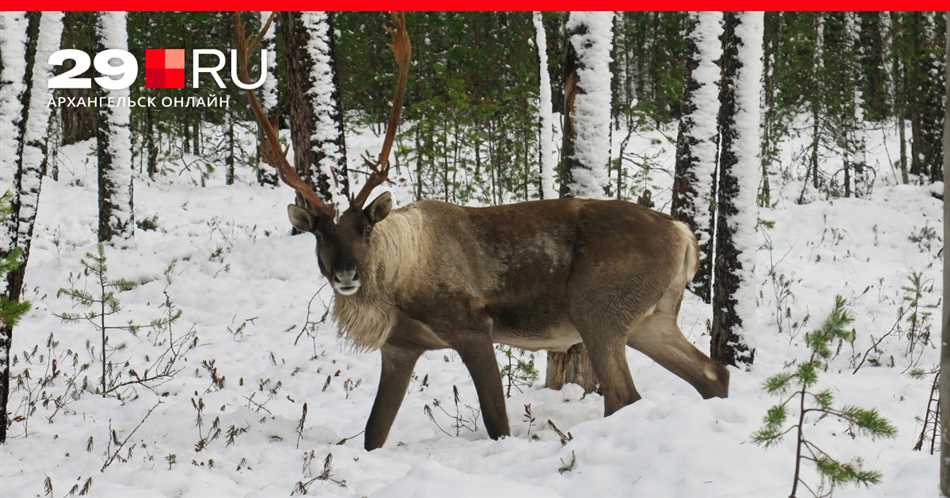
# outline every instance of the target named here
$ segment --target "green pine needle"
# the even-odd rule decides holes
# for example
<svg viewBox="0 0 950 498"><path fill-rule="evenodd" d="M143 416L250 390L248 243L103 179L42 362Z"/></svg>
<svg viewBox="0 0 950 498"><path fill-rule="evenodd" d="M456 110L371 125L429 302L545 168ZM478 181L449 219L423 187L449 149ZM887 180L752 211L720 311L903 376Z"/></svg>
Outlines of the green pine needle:
<svg viewBox="0 0 950 498"><path fill-rule="evenodd" d="M800 384L806 387L814 385L817 381L818 375L817 363L813 362L807 362L799 365L797 375Z"/></svg>
<svg viewBox="0 0 950 498"><path fill-rule="evenodd" d="M788 388L790 382L795 376L795 374L783 372L769 377L765 382L763 386L767 393L772 394L777 394L784 393Z"/></svg>
<svg viewBox="0 0 950 498"><path fill-rule="evenodd" d="M850 423L861 433L874 439L895 437L897 433L896 428L876 410L862 408L855 406L847 406L841 410Z"/></svg>

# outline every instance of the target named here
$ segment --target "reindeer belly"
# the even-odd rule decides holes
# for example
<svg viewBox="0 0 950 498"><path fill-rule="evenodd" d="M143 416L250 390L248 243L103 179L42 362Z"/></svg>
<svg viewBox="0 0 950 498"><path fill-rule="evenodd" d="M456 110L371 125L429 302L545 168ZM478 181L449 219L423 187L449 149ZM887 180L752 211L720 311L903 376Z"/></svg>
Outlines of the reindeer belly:
<svg viewBox="0 0 950 498"><path fill-rule="evenodd" d="M575 327L569 323L563 323L541 331L532 331L505 329L495 329L494 342L533 351L543 350L560 352L564 352L572 346L582 341Z"/></svg>
<svg viewBox="0 0 950 498"><path fill-rule="evenodd" d="M497 307L489 310L493 320L493 338L494 342L530 350L566 351L570 346L581 342L581 338L573 324L553 306L526 306L513 308Z"/></svg>

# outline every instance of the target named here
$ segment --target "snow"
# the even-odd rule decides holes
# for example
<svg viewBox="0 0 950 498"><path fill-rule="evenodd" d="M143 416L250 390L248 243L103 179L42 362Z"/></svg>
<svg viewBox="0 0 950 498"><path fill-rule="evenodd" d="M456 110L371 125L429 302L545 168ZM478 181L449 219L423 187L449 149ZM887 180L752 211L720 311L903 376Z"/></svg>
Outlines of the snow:
<svg viewBox="0 0 950 498"><path fill-rule="evenodd" d="M47 62L50 54L59 49L63 26L63 12L53 12L41 13L35 60L32 75L32 87L23 143L22 168L19 191L18 240L19 245L28 247L33 227L42 179L41 172L50 119L48 80L52 75L52 69Z"/></svg>
<svg viewBox="0 0 950 498"><path fill-rule="evenodd" d="M333 78L334 70L330 52L329 13L321 11L300 13L301 22L310 35L306 50L313 61L310 78L312 84L310 92L315 120L313 134L310 140L311 145L317 153L322 155L317 168L320 175L325 175L330 186L330 194L338 213L342 213L347 207L336 169L344 152L336 142L339 132L334 116L339 115L339 105L334 96L335 88Z"/></svg>
<svg viewBox="0 0 950 498"><path fill-rule="evenodd" d="M580 197L603 197L605 187L609 182L608 166L610 157L610 139L611 79L610 70L613 18L613 12L570 12L565 28L571 34L569 39L578 57L577 83L580 88L575 97L574 116L575 144L574 157L586 168L576 168L572 171L573 181L569 191Z"/></svg>
<svg viewBox="0 0 950 498"><path fill-rule="evenodd" d="M318 321L332 298L316 267L311 236L289 237L285 211L287 188L258 187L252 166L240 166L236 185L225 186L223 168L217 168L202 189L175 157L163 158L157 182L142 182L138 192L142 217L158 215L158 231L138 231L134 248L107 248L111 275L144 282L121 296L124 318L151 319L165 289L184 313L177 334L196 326L198 346L187 354L183 371L171 382L123 402L84 392L49 422L52 406L37 405L24 438L24 420L13 424L9 444L0 448L0 497L42 496L47 475L58 497L92 477L91 496L106 498L142 497L281 496L322 473L324 457L332 453L330 480L314 480L307 494L320 497L575 496L720 497L787 496L794 456L791 440L766 450L752 445L749 438L774 400L761 392L762 380L805 355L804 335L830 310L835 293L847 298L856 318L857 343L844 347L820 379L840 400L880 409L900 429L897 439L874 442L849 437L840 425L827 421L807 428L823 447L841 457L862 456L867 466L884 472L879 487L836 489L835 497L937 498L937 456L909 450L918 436L932 376L915 379L902 372L909 364L903 333L881 343L881 366L866 366L852 376L851 352L863 353L895 320L908 274L916 270L935 284L927 302L936 302L941 294L940 238L927 247L909 239L927 226L939 231L943 205L924 187L894 185L893 175L882 175L870 197L796 204L802 178L775 178L773 196L778 205L760 210L763 224L753 244L758 265L752 275L761 330L756 331L756 364L751 372L732 371L731 398L703 401L690 387L637 352L628 349L628 361L643 399L605 419L600 395L583 396L575 386L552 392L537 382L507 400L513 436L500 441L489 440L479 419L477 432L444 435L423 413L437 399L452 411L452 386L458 386L463 411L478 404L468 373L453 351L436 351L423 355L385 448L366 453L361 438L379 376L379 353L353 353L328 321L294 343L314 294L310 320ZM87 363L86 341L95 339L88 325L62 322L51 314L77 310L55 292L66 286L93 287L78 263L81 254L95 250L96 198L94 142L64 146L60 181L45 181L24 292L34 305L16 332L14 377L29 367L34 387L49 363L46 339L52 333L58 343L54 359L69 348ZM711 308L688 293L678 322L688 338L706 352ZM674 123L665 130L636 133L630 145L670 169L675 159ZM101 472L110 424L121 441L157 401L163 402L130 441L132 455ZM806 117L791 128L803 131L782 148L777 166L803 172L809 138ZM247 428L229 446L223 434L199 452L193 397L204 399L203 431L206 435L216 417L220 428ZM136 336L114 331L112 338L135 367L157 351L144 330ZM896 150L896 131L869 134L869 162L883 172ZM354 166L365 150L377 151L379 139L366 129L350 130L348 157ZM649 179L658 208L668 211L671 179L657 168ZM772 275L789 278L791 297L780 302L772 288ZM938 349L927 345L918 366L928 369L938 364ZM201 362L213 359L225 388L215 388ZM11 408L22 415L27 393L22 387L12 394ZM310 407L298 448L296 429L304 401ZM63 374L44 389L51 397L65 390ZM564 447L546 420L574 436ZM820 165L825 172L840 169L840 157L834 155ZM177 261L169 286L161 274L172 260ZM244 127L237 127L248 150L255 140ZM800 322L809 322L777 332L776 321ZM40 354L28 365L22 354L36 347ZM535 419L531 425L522 415L530 402ZM543 380L545 354L534 355ZM575 468L559 472L574 454ZM216 141L224 130L201 134ZM411 185L395 197L404 204ZM73 364L61 361L60 368L69 375ZM434 409L442 426L452 423ZM783 301L790 315L775 311Z"/></svg>
<svg viewBox="0 0 950 498"><path fill-rule="evenodd" d="M696 29L690 34L698 50L698 65L693 72L693 78L699 86L693 92L693 102L695 109L687 116L693 123L691 134L697 141L691 148L692 156L696 158L694 165L695 176L700 180L695 184L696 196L692 204L694 211L690 216L697 220L706 220L710 211L713 182L718 154L718 128L720 67L717 63L723 53L720 40L723 30L721 12L698 12L689 14L696 17ZM704 221L695 224L700 228L696 235L701 247L712 237L708 228L709 223Z"/></svg>
<svg viewBox="0 0 950 498"><path fill-rule="evenodd" d="M132 237L134 226L134 216L132 211L133 177L130 128L131 110L128 105L129 93L128 88L112 90L101 89L121 104L109 107L107 114L109 126L108 152L112 159L111 167L108 174L114 189L112 193L112 207L110 225L116 230L115 235L121 238L127 239ZM127 28L127 12L105 11L97 14L96 32L102 46L106 49L128 49Z"/></svg>
<svg viewBox="0 0 950 498"><path fill-rule="evenodd" d="M555 181L555 165L552 116L552 99L551 82L548 70L547 43L545 30L542 20L542 13L536 11L532 13L535 30L535 44L537 48L539 59L539 74L540 84L539 97L540 131L541 187L542 199L554 199L558 197Z"/></svg>
<svg viewBox="0 0 950 498"><path fill-rule="evenodd" d="M734 119L736 130L736 163L732 168L737 181L738 189L734 202L739 208L738 212L727 221L732 229L734 245L739 251L738 260L744 274L740 279L739 287L735 294L737 313L743 323L733 332L754 349L757 345L754 336L758 335L758 310L755 304L755 296L759 290L748 278L756 266L756 250L759 244L756 226L758 222L757 197L761 173L760 147L761 97L764 16L763 12L744 12L737 14L741 20L735 28L737 40L741 40L738 47L737 57L741 65L737 72L735 85L736 101L736 115Z"/></svg>

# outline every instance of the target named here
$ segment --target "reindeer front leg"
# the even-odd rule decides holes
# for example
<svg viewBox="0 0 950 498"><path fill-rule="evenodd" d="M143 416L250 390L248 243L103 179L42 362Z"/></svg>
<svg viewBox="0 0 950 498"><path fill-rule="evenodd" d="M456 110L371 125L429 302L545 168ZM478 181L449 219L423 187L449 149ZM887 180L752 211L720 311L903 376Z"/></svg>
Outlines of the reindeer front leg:
<svg viewBox="0 0 950 498"><path fill-rule="evenodd" d="M466 366L471 376L476 389L485 426L489 436L494 439L510 435L509 421L507 415L503 387L490 334L476 340L465 341L456 348L463 362Z"/></svg>
<svg viewBox="0 0 950 498"><path fill-rule="evenodd" d="M364 439L364 446L366 450L371 450L381 447L385 442L399 408L403 402L415 363L421 354L423 350L386 344L381 349L382 365L378 390L365 430Z"/></svg>

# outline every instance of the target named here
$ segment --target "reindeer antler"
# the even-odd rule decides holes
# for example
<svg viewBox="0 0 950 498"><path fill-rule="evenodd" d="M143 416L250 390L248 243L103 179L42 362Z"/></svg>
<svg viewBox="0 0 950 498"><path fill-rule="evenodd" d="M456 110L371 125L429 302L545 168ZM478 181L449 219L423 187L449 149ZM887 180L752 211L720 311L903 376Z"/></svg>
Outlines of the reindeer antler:
<svg viewBox="0 0 950 498"><path fill-rule="evenodd" d="M333 220L336 213L334 207L319 197L310 186L297 174L296 169L286 160L286 152L282 152L275 125L271 123L264 109L253 90L246 90L247 97L258 122L264 131L270 148L273 153L273 164L283 182L299 193L316 212ZM246 36L245 28L239 12L234 12L234 34L239 63L239 78L246 83L249 79L249 52L256 47L273 20L274 14L270 16L260 32L250 37Z"/></svg>
<svg viewBox="0 0 950 498"><path fill-rule="evenodd" d="M405 13L394 13L390 24L386 26L386 30L390 35L392 40L389 45L399 69L391 111L382 148L375 162L364 156L364 161L371 172L358 194L350 200L350 207L361 208L365 203L372 190L386 181L390 168L389 157L399 123L403 99L406 89L412 48L406 25Z"/></svg>

